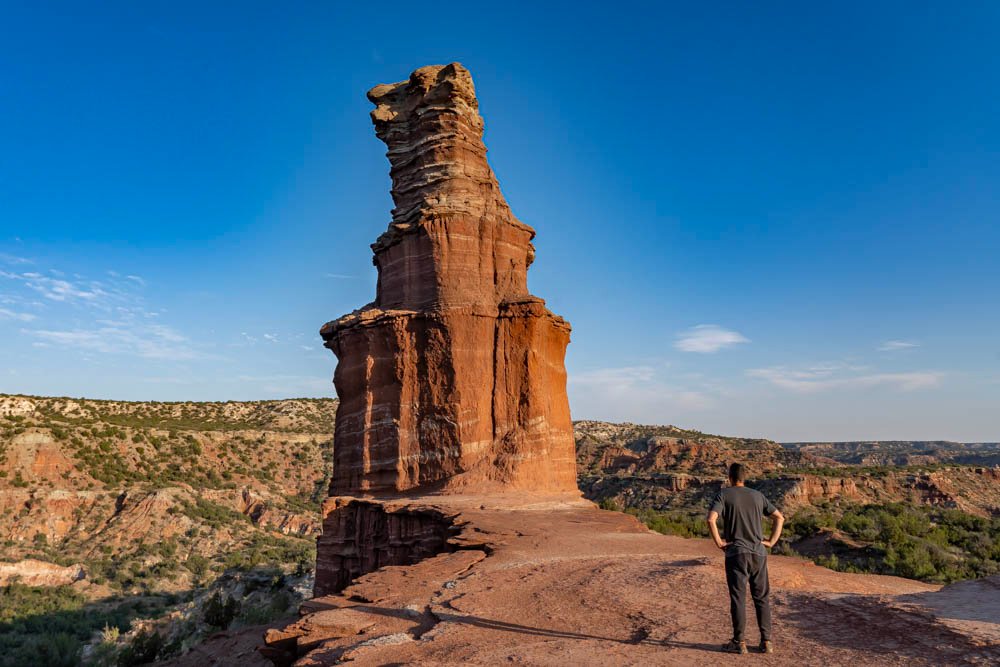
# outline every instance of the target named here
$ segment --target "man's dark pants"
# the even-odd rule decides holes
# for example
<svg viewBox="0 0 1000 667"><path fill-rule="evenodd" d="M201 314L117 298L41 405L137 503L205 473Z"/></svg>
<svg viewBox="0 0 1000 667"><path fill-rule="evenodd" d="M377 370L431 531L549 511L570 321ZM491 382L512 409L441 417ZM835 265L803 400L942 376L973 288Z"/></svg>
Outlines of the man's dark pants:
<svg viewBox="0 0 1000 667"><path fill-rule="evenodd" d="M743 642L746 622L746 592L748 584L754 604L761 640L770 640L771 628L771 619L769 603L769 588L766 555L738 553L725 557L725 569L731 604L731 614L735 640Z"/></svg>

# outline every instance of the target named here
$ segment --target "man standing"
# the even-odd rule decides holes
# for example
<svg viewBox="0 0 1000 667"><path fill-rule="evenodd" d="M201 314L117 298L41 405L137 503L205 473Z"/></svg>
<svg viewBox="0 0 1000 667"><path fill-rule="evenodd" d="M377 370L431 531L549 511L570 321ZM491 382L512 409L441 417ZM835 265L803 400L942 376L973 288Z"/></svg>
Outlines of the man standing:
<svg viewBox="0 0 1000 667"><path fill-rule="evenodd" d="M761 637L760 652L772 653L768 574L767 569L767 548L771 548L780 537L784 520L780 511L760 492L745 487L746 469L741 463L732 463L728 474L730 486L722 489L713 500L707 519L709 529L716 546L725 551L725 569L730 598L730 606L733 629L733 639L721 648L725 652L747 654L744 632L746 623L746 590L749 585ZM770 539L762 540L762 516L770 516L775 520ZM723 539L716 522L721 515L723 526Z"/></svg>

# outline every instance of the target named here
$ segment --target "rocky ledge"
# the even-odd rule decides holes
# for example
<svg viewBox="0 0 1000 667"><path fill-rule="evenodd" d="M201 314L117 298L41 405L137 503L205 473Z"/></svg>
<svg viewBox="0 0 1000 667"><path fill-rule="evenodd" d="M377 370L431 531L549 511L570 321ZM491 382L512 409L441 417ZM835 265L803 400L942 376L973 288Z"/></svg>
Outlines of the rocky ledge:
<svg viewBox="0 0 1000 667"><path fill-rule="evenodd" d="M651 533L629 515L598 510L586 502L526 497L501 509L496 498L435 496L388 503L366 500L367 510L402 517L419 513L448 523L450 537L409 565L388 565L355 579L339 592L319 596L303 604L298 622L268 632L262 652L277 665L325 665L448 664L493 665L511 662L540 665L655 664L659 665L726 664L739 660L716 652L729 633L728 602L721 554L708 540L690 540ZM770 561L777 653L766 658L766 665L900 665L995 664L1000 657L1000 608L995 594L1000 581L965 582L944 588L893 577L837 573L798 559L773 556ZM406 542L398 532L370 536L370 543Z"/></svg>

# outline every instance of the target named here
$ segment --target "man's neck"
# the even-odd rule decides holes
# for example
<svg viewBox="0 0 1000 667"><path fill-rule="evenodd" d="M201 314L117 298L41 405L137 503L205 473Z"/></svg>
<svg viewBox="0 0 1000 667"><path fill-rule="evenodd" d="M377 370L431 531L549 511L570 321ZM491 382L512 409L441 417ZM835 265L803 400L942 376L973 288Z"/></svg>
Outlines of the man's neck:
<svg viewBox="0 0 1000 667"><path fill-rule="evenodd" d="M737 487L743 487L745 486L745 482L740 481L738 482L731 482L732 486Z"/></svg>

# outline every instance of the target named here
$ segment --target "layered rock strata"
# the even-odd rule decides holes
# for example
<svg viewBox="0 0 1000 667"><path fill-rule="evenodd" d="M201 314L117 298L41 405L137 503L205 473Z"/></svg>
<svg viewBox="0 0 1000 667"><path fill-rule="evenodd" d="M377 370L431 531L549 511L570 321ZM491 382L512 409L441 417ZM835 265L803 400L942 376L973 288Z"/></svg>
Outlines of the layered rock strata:
<svg viewBox="0 0 1000 667"><path fill-rule="evenodd" d="M447 540L457 532L449 519L437 511L402 508L392 510L377 502L368 502L345 498L329 498L322 511L326 518L323 535L318 539L315 590L322 593L343 591L358 576L386 566L409 565L443 552L456 550Z"/></svg>
<svg viewBox="0 0 1000 667"><path fill-rule="evenodd" d="M336 420L334 472L330 495L489 492L520 490L544 493L576 493L573 437L565 386L564 356L570 333L569 325L528 292L526 272L533 259L533 230L513 216L487 163L480 116L471 76L460 64L419 68L405 82L376 86L367 95L377 108L371 113L377 136L387 144L395 206L388 230L372 245L378 280L375 302L325 325L320 334L339 360L334 380L341 401Z"/></svg>
<svg viewBox="0 0 1000 667"><path fill-rule="evenodd" d="M16 582L29 586L44 587L64 586L85 579L86 575L84 568L78 564L63 566L34 559L27 559L14 563L0 562L0 587Z"/></svg>
<svg viewBox="0 0 1000 667"><path fill-rule="evenodd" d="M571 327L527 291L527 270L533 259L533 230L513 215L486 160L482 122L470 73L459 64L419 68L405 82L376 86L367 95L376 107L371 115L377 135L387 146L395 207L388 230L372 245L378 278L375 302L325 325L320 334L339 360L334 380L340 401L336 419L331 499L324 505L324 530L318 544L316 594L339 591L359 575L386 565L409 564L448 549L449 524L444 518L372 504L372 498L512 492L578 497L573 433L566 393L565 353Z"/></svg>

